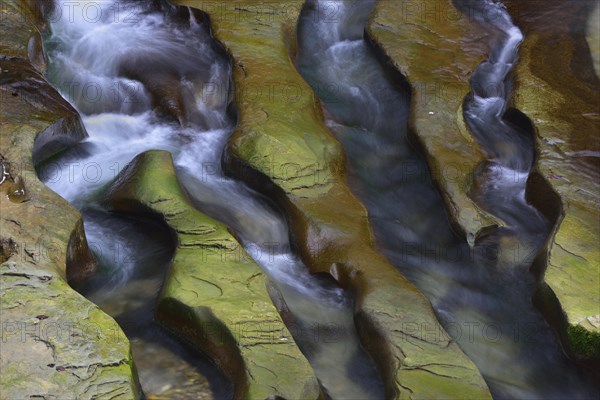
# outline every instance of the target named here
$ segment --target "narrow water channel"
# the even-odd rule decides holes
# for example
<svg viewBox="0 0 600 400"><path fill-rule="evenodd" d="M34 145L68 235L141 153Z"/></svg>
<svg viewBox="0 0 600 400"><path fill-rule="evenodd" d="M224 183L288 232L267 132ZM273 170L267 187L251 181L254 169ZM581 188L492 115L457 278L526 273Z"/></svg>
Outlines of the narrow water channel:
<svg viewBox="0 0 600 400"><path fill-rule="evenodd" d="M515 111L506 113L511 87L509 73L517 58L517 51L522 35L502 5L490 0L463 3L495 36L489 60L481 64L472 75L473 94L465 101L465 117L468 125L489 157L479 176L479 190L471 194L481 206L505 221L507 226L479 240L473 250L452 228L443 200L432 180L426 160L408 128L411 89L385 69L375 50L365 38L364 29L375 0L307 0L299 20L297 66L302 75L321 97L329 128L343 145L347 158L348 181L353 191L367 207L378 245L387 258L429 298L439 319L463 350L479 368L495 398L559 399L572 398L593 398L596 389L564 354L556 337L531 300L536 287L536 277L529 271L534 258L551 230L550 223L525 200L525 185L534 160L533 138L528 130L515 122L525 120ZM494 21L484 19L484 15L497 15ZM318 93L322 87L335 88L325 93Z"/></svg>
<svg viewBox="0 0 600 400"><path fill-rule="evenodd" d="M40 177L47 185L82 211L87 239L100 262L99 274L79 290L117 320L133 343L133 352L143 389L148 396L166 396L170 398L231 397L231 385L210 363L158 329L152 320L154 302L173 252L173 242L153 223L107 212L98 202L104 191L117 174L138 154L146 150L160 149L172 152L180 181L199 210L229 226L279 289L297 325L307 331L335 326L336 342L322 342L313 335L296 335L295 339L312 366L325 392L333 398L383 398L383 388L373 362L360 345L353 321L353 299L340 288L313 277L301 260L292 253L286 219L270 201L238 181L225 177L221 168L221 157L228 138L236 123L231 86L231 63L225 51L212 37L204 14L186 7L175 7L164 1L103 0L94 3L102 8L101 19L91 20L76 10L72 12L73 2L60 0L54 3L63 18L49 18L51 33L44 41L49 57L49 79L80 113L89 137L79 145L38 168ZM215 94L214 87L227 88Z"/></svg>

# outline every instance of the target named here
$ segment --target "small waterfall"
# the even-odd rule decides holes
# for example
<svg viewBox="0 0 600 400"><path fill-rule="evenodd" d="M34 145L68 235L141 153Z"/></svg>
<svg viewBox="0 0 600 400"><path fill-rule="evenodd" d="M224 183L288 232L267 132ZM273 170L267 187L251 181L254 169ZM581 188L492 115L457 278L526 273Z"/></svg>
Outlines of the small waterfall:
<svg viewBox="0 0 600 400"><path fill-rule="evenodd" d="M479 65L471 77L472 92L468 95L463 104L464 116L467 125L480 144L489 159L481 164L476 179L476 184L471 194L480 206L504 221L507 226L496 231L496 239L486 238L486 241L495 240L499 242L510 238L519 244L527 257L515 257L512 264L503 266L528 274L534 256L538 254L551 231L551 223L525 199L528 178L534 163L535 154L533 133L529 124L524 124L526 117L519 115L520 120L516 121L511 115L519 114L518 110L511 110L511 114L507 113L512 93L511 71L518 58L518 48L523 39L523 33L513 24L506 8L500 3L489 0L482 0L474 6L469 2L470 14L480 23L489 30L492 38L490 58ZM527 275L523 279L531 279Z"/></svg>

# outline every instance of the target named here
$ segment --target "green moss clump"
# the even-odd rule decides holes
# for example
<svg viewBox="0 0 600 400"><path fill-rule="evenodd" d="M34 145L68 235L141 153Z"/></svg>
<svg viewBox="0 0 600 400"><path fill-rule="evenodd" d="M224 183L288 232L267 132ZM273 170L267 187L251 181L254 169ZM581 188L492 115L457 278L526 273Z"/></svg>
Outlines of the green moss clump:
<svg viewBox="0 0 600 400"><path fill-rule="evenodd" d="M578 325L568 325L567 332L570 348L576 353L578 357L586 359L594 359L600 357L600 333L589 331L583 327Z"/></svg>

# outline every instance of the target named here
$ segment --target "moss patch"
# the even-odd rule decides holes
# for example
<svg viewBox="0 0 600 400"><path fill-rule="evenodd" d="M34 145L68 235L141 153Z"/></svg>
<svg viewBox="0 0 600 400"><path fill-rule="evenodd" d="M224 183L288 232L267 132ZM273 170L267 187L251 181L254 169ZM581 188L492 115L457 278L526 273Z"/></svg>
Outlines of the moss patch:
<svg viewBox="0 0 600 400"><path fill-rule="evenodd" d="M579 356L585 359L595 359L600 357L600 333L596 332L591 332L585 329L584 327L576 325L569 325L567 329L567 333L570 346Z"/></svg>

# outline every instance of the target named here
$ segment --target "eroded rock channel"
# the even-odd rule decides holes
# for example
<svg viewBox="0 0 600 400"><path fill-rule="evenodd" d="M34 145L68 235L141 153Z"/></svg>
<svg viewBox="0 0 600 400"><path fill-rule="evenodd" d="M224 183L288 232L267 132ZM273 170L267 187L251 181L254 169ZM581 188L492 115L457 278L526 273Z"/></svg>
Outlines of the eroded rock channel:
<svg viewBox="0 0 600 400"><path fill-rule="evenodd" d="M366 205L379 247L393 264L428 296L445 328L480 369L494 396L498 398L589 398L597 390L581 369L565 355L555 334L532 301L539 283L539 255L553 224L526 199L527 183L534 161L533 126L526 116L507 106L511 96L511 69L517 61L517 50L523 35L500 3L490 1L456 2L456 6L490 31L492 42L490 58L475 69L471 80L472 92L464 102L464 119L490 160L479 165L471 195L482 208L502 220L505 226L493 228L478 237L473 248L453 226L431 174L418 139L408 127L411 93L410 83L388 63L382 49L363 33L375 1L314 1L306 2L298 29L298 68L320 96L332 131L343 145L347 156L348 181L354 192Z"/></svg>
<svg viewBox="0 0 600 400"><path fill-rule="evenodd" d="M292 252L286 220L272 203L240 182L223 176L220 155L236 122L229 59L222 46L212 38L207 15L188 7L175 7L166 2L101 1L101 19L93 22L76 13L74 18L54 18L69 13L69 2L56 2L48 18L51 32L44 42L49 55L49 79L81 113L89 137L79 145L38 167L41 180L83 212L88 241L100 263L99 272L79 289L119 322L130 339L142 387L148 395L188 398L197 392L206 392L209 383L215 398L276 395L292 398L317 398L321 392L334 397L382 397L381 381L369 355L362 348L354 327L352 297L332 282L311 276L301 260ZM159 154L143 153L149 150L165 150L173 155L172 161ZM184 343L171 339L164 330L174 334ZM67 165L70 178L61 175ZM257 265L269 276L268 283ZM282 315L276 313L271 297ZM165 367L170 374L159 373ZM192 349L199 349L208 359Z"/></svg>
<svg viewBox="0 0 600 400"><path fill-rule="evenodd" d="M1 208L0 262L2 330L0 396L42 398L296 399L461 398L590 398L597 394L593 333L593 299L577 314L562 314L564 293L554 294L543 278L564 207L538 160L535 124L548 122L517 110L513 103L530 114L528 95L513 96L513 71L519 71L518 49L525 36L499 1L423 0L424 9L447 7L465 16L464 22L446 21L439 30L428 21L410 22L414 5L395 0L234 0L214 3L197 0L101 0L93 3L58 0L3 0L0 46ZM415 70L417 83L429 83L436 74L459 82L459 98L425 111L412 85ZM434 169L466 155L469 178L461 184L438 182ZM459 126L461 139L441 146L458 150L451 155L436 153L446 134ZM578 325L577 348L565 325L582 312L588 324ZM410 52L406 77L402 73L403 48ZM446 47L440 55L427 49L432 41ZM451 66L449 53L461 46ZM422 130L436 125L445 133Z"/></svg>

